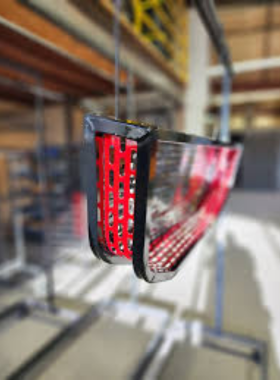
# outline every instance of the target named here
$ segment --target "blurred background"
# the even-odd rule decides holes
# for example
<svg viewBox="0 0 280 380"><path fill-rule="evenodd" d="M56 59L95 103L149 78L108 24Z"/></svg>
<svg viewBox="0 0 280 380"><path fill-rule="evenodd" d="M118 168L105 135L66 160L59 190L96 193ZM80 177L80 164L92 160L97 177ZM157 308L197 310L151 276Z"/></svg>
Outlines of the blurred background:
<svg viewBox="0 0 280 380"><path fill-rule="evenodd" d="M12 0L0 2L0 379L193 379L276 380L280 378L280 128L280 3L272 0L216 0L214 4L218 18L223 26L235 73L232 85L230 127L233 142L245 144L236 186L222 219L199 243L179 274L170 282L150 285L135 278L130 267L109 266L94 258L88 244L85 197L83 188L80 153L83 141L83 116L88 112L114 116L114 87L115 77L114 2L110 0ZM120 17L120 117L157 124L163 128L216 138L219 134L223 70L209 37L197 13L189 2L181 0L123 0Z"/></svg>

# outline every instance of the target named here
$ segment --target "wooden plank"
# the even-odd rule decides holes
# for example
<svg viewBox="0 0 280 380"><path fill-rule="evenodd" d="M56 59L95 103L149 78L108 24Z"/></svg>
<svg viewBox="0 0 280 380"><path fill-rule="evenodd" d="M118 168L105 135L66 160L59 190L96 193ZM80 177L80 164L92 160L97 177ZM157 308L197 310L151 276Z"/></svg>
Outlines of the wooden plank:
<svg viewBox="0 0 280 380"><path fill-rule="evenodd" d="M230 47L233 61L242 61L271 56L276 56L280 54L279 42L280 34L280 3L276 4L249 5L239 6L226 6L218 8L218 13L225 30L227 40ZM217 62L217 60L213 54L212 62Z"/></svg>
<svg viewBox="0 0 280 380"><path fill-rule="evenodd" d="M85 95L85 89L75 86L72 82L70 85L60 80L62 79L55 80L51 77L44 75L41 82L43 87L44 88L58 93L62 93L70 95L74 97L80 97ZM36 85L36 82L33 77L22 72L16 71L10 68L0 66L0 83L2 78L8 79L19 85L21 83L31 85ZM23 87L21 91L23 93Z"/></svg>
<svg viewBox="0 0 280 380"><path fill-rule="evenodd" d="M44 18L43 18L15 0L10 0L8 1L0 1L0 16L1 16L10 22L28 32L30 36L36 39L40 39L42 43L49 46L49 48L56 48L56 50L60 50L62 54L76 60L85 65L96 74L106 77L112 80L114 73L114 63L93 49L87 46L72 36ZM121 71L121 78L124 82L126 79L126 75L125 71Z"/></svg>
<svg viewBox="0 0 280 380"><path fill-rule="evenodd" d="M50 49L22 35L0 23L0 36L1 34L0 46L1 56L14 62L21 64L42 74L48 84L52 83L57 90L79 96L97 93L113 93L113 84L107 79L98 76L89 70L74 63L63 56L58 54Z"/></svg>
<svg viewBox="0 0 280 380"><path fill-rule="evenodd" d="M227 38L228 44L230 49L233 62L238 62L242 61L258 59L262 58L280 56L280 47L279 43L280 37L280 28L279 30L265 31L260 31L250 34L236 34L232 35ZM215 53L212 51L212 64L219 64Z"/></svg>
<svg viewBox="0 0 280 380"><path fill-rule="evenodd" d="M263 56L263 52L265 41L265 34L262 32L257 32L257 33L246 35L247 34L242 35L238 34L239 35L232 35L228 40L229 47L231 52L231 54L233 61L242 61L260 58Z"/></svg>
<svg viewBox="0 0 280 380"><path fill-rule="evenodd" d="M266 14L267 6L253 6L243 7L237 6L239 7L222 7L218 9L218 14L227 34L239 33L241 29L243 32L258 28L262 28L265 26L266 18Z"/></svg>
<svg viewBox="0 0 280 380"><path fill-rule="evenodd" d="M261 30L266 27L270 17L269 13L271 12L272 19L270 23L271 27L278 28L280 27L280 4L259 4L261 5L226 6L218 8L218 14L228 36L232 34L253 33Z"/></svg>
<svg viewBox="0 0 280 380"><path fill-rule="evenodd" d="M276 1L275 3L271 3L272 11L272 20L273 24L280 25L280 4L276 4Z"/></svg>
<svg viewBox="0 0 280 380"><path fill-rule="evenodd" d="M66 145L67 141L65 126L66 123L64 106L59 105L55 105L53 106L45 107L44 112L44 137L46 145Z"/></svg>
<svg viewBox="0 0 280 380"><path fill-rule="evenodd" d="M25 104L27 105L34 104L34 96L31 95L27 93L17 91L17 90L13 88L13 89L9 86L0 85L0 99L6 101L12 101L18 103Z"/></svg>
<svg viewBox="0 0 280 380"><path fill-rule="evenodd" d="M37 141L36 133L32 132L10 132L6 131L8 132L1 132L0 137L0 148L15 149L35 149Z"/></svg>
<svg viewBox="0 0 280 380"><path fill-rule="evenodd" d="M4 154L0 152L0 198L6 198L8 195L9 186L8 185L8 167L6 158Z"/></svg>
<svg viewBox="0 0 280 380"><path fill-rule="evenodd" d="M23 112L30 111L30 107L26 107L25 105L20 105L16 104L13 102L5 101L1 101L0 104L0 118L4 115L10 115L17 111L18 112Z"/></svg>
<svg viewBox="0 0 280 380"><path fill-rule="evenodd" d="M114 41L112 38L112 29L109 33L105 29L104 25L100 26L95 20L95 16L91 17L91 12L83 13L76 9L68 0L61 0L58 7L56 7L57 2L54 0L25 0L39 12L43 14L65 30L67 30L78 38L86 42L90 46L94 47L113 59L114 59ZM136 43L129 44L122 38L120 61L121 66L133 71L136 79L152 88L156 88L160 91L180 102L182 101L182 92L185 87L175 82L173 78L165 72L146 54L140 53ZM112 26L112 17L108 18L107 26Z"/></svg>
<svg viewBox="0 0 280 380"><path fill-rule="evenodd" d="M269 33L270 51L270 53L269 51L270 56L280 56L280 30L278 31L274 30ZM279 20L280 18L280 11L279 13Z"/></svg>
<svg viewBox="0 0 280 380"><path fill-rule="evenodd" d="M280 89L280 69L277 70L266 71L264 72L260 71L251 73L241 74L235 77L233 81L232 88L234 92L255 91L259 90ZM213 93L217 94L221 93L221 79L216 79L212 81L211 88Z"/></svg>

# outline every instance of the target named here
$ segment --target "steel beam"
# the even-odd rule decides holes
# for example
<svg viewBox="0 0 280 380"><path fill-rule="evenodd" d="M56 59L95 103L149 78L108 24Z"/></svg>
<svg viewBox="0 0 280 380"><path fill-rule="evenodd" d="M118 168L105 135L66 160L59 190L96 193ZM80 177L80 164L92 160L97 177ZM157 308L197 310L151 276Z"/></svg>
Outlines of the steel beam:
<svg viewBox="0 0 280 380"><path fill-rule="evenodd" d="M280 68L280 56L274 56L276 57L263 58L261 59L251 60L236 62L233 65L233 70L235 74L239 74L252 72L257 71L261 71L273 69ZM217 65L213 66L210 66L207 71L208 77L213 78L219 77L223 75L224 71L223 66L221 65Z"/></svg>

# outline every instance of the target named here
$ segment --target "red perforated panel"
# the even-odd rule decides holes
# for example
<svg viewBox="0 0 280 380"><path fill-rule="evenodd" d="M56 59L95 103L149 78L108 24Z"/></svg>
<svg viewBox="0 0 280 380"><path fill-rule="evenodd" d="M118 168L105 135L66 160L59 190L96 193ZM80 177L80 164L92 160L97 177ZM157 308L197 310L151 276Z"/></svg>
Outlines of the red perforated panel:
<svg viewBox="0 0 280 380"><path fill-rule="evenodd" d="M97 155L96 159L97 167L97 182L98 198L97 202L98 222L98 237L99 243L113 254L131 259L132 253L134 222L135 189L136 181L137 142L127 139L122 139L116 136L104 134L96 137L96 145Z"/></svg>
<svg viewBox="0 0 280 380"><path fill-rule="evenodd" d="M158 160L158 176L155 180L154 186L157 190L156 183L161 184L151 204L152 210L151 218L149 260L149 266L152 271L161 273L171 271L203 234L216 218L225 202L232 184L240 155L240 150L233 148L209 146L198 146L194 148L190 146L180 152L177 146L176 153L182 158L176 161L179 169L177 177L168 182L168 192L164 187L165 183L173 172L166 172L165 167L171 159L172 151L167 147L162 155L163 165ZM164 203L160 198L161 194L169 194L169 200L165 199ZM177 186L172 185L177 182Z"/></svg>

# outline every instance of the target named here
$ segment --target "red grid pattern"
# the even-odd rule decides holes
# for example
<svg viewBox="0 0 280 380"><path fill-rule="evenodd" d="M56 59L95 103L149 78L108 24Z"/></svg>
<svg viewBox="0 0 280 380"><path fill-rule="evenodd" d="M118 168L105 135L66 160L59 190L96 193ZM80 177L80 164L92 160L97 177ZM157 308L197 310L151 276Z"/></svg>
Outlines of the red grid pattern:
<svg viewBox="0 0 280 380"><path fill-rule="evenodd" d="M199 239L216 218L222 207L227 197L235 176L236 167L239 160L239 150L233 148L213 147L204 147L197 147L190 177L188 191L179 198L177 188L171 212L174 212L174 207L177 207L181 216L180 221L176 223L167 230L162 235L158 236L157 231L153 231L151 237L149 257L149 265L151 270L157 272L167 272L173 269L189 250Z"/></svg>
<svg viewBox="0 0 280 380"><path fill-rule="evenodd" d="M122 139L116 136L103 134L105 135L96 136L96 146L97 150L96 161L98 174L97 179L98 198L97 202L98 222L98 235L99 243L114 255L123 256L131 260L132 256L134 221L135 190L136 182L136 173L137 143L128 139Z"/></svg>

